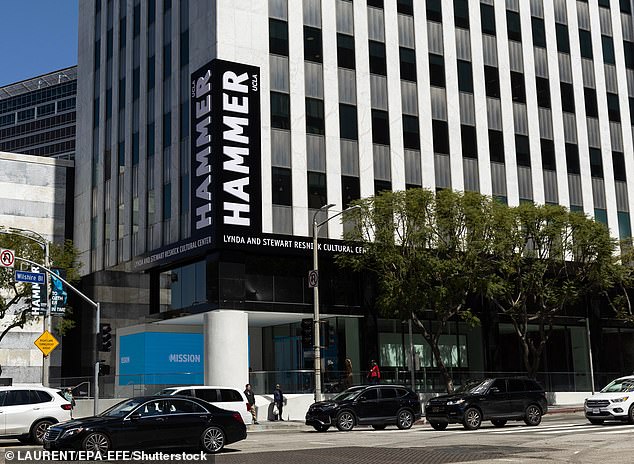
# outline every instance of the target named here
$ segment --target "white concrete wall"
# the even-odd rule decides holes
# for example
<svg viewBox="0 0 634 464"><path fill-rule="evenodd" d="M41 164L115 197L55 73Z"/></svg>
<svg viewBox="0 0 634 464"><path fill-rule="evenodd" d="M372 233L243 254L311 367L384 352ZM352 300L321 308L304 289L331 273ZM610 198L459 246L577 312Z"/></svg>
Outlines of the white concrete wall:
<svg viewBox="0 0 634 464"><path fill-rule="evenodd" d="M249 382L248 371L248 313L240 311L216 310L204 314L204 379L206 385L231 386L244 385Z"/></svg>

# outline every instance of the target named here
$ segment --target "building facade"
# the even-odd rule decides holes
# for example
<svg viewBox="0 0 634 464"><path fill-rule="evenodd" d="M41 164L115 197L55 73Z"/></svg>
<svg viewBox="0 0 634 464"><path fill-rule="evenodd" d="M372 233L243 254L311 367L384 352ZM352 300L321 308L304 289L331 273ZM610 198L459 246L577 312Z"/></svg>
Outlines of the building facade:
<svg viewBox="0 0 634 464"><path fill-rule="evenodd" d="M285 375L297 390L311 386L290 372L312 367L312 354L301 346L300 321L312 314L312 294L305 281L312 254L309 236L318 209L331 203L333 212L341 211L353 200L380 192L417 187L479 191L515 206L523 201L560 204L604 222L616 238L630 238L634 167L634 32L631 1L453 0L293 0L192 2L165 0L98 0L80 3L78 82L79 120L74 242L81 252L87 284L104 298L105 318L120 327L146 322L198 325L203 336L201 365L206 381L244 384L250 367L263 387ZM339 370L348 357L358 372L374 357L397 377L405 364L404 327L400 322L381 319L372 306L371 286L363 276L343 275L332 262L333 253L344 251L338 244L346 223L332 220L322 230L321 311L329 321L327 358ZM480 328L470 330L456 322L443 341L451 369L471 375L517 369L520 355L507 323L491 313ZM562 374L552 385L587 389L587 344L578 315L562 320L542 369ZM634 332L602 317L593 310L592 340L613 345L619 357L596 360L606 376L629 369L633 360L623 351L634 343ZM422 371L433 373L432 359L420 335L415 336ZM134 355L116 351L107 360L119 369ZM227 343L236 351L227 356Z"/></svg>
<svg viewBox="0 0 634 464"><path fill-rule="evenodd" d="M67 159L73 159L75 154L76 105L77 75L77 67L73 66L12 84L0 88L0 151Z"/></svg>

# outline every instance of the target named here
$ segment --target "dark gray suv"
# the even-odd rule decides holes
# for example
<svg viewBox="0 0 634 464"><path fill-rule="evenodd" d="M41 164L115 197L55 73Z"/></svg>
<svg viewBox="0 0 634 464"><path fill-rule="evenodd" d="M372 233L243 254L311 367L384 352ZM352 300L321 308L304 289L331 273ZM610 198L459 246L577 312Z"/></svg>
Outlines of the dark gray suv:
<svg viewBox="0 0 634 464"><path fill-rule="evenodd" d="M497 427L502 427L510 420L523 420L528 426L536 426L540 424L542 416L547 412L547 400L544 390L534 379L517 378L492 378L469 381L459 387L452 395L445 395L430 399L425 405L425 418L435 430L444 430L449 423L460 423L468 430L478 429L481 425L482 421L489 420Z"/></svg>

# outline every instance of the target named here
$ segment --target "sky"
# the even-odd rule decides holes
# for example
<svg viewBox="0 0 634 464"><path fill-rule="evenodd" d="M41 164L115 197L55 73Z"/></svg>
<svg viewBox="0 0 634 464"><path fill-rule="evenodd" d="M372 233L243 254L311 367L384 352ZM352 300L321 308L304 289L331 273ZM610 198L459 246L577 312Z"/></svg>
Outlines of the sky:
<svg viewBox="0 0 634 464"><path fill-rule="evenodd" d="M0 0L0 87L16 82L34 77L77 64L78 0Z"/></svg>

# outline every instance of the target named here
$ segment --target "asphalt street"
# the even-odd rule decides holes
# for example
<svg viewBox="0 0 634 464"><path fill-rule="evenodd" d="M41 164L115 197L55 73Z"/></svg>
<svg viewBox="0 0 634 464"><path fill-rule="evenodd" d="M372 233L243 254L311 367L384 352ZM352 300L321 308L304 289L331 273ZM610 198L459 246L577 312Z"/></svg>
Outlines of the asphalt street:
<svg viewBox="0 0 634 464"><path fill-rule="evenodd" d="M532 463L547 462L593 463L630 462L634 453L634 425L616 423L597 426L589 424L581 413L546 415L539 427L527 427L521 422L512 422L499 429L486 422L478 431L466 431L459 425L451 425L444 431L434 431L428 424L418 425L407 431L401 431L394 428L378 431L365 427L358 427L350 432L338 432L334 428L322 434L299 423L293 423L269 427L251 428L247 439L231 445L221 454L206 461L222 464L273 464L298 463L302 464L435 463L498 462ZM20 446L17 441L0 441L0 463L16 461L5 460L6 451L38 450L37 446Z"/></svg>

